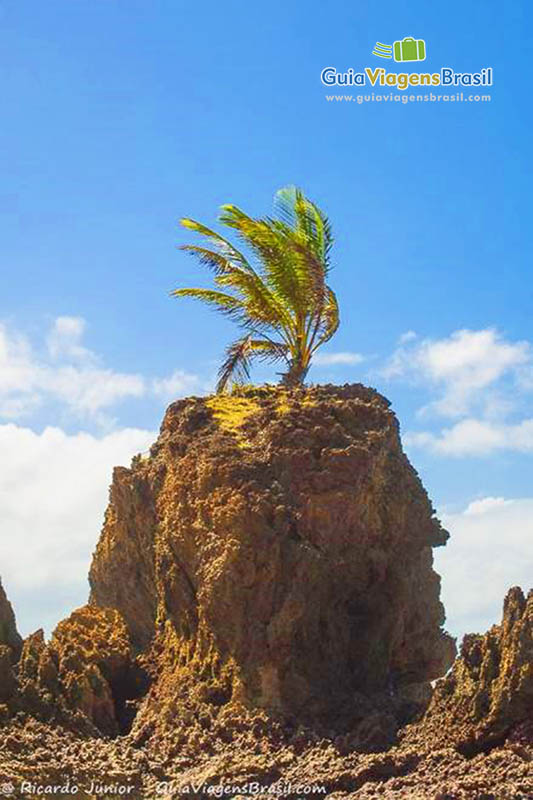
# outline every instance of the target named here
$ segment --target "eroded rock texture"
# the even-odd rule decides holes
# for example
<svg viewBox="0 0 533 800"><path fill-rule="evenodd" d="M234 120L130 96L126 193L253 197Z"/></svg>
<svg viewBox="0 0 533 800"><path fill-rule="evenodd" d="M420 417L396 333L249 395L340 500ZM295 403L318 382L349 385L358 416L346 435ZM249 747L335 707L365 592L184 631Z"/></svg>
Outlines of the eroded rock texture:
<svg viewBox="0 0 533 800"><path fill-rule="evenodd" d="M0 579L0 646L5 646L11 649L13 659L19 656L22 644L22 640L17 630L15 616L11 605L7 598Z"/></svg>
<svg viewBox="0 0 533 800"><path fill-rule="evenodd" d="M103 735L116 736L127 724L127 701L146 691L143 672L134 662L128 632L119 613L111 609L100 609L86 606L75 611L57 626L49 643L45 642L43 631L39 630L25 639L18 664L13 665L10 660L7 646L0 647L0 705L4 720L17 713L28 714L39 720L61 724L84 734L95 736Z"/></svg>
<svg viewBox="0 0 533 800"><path fill-rule="evenodd" d="M91 569L91 603L60 624L47 644L40 631L26 639L18 664L12 647L0 642L0 781L19 787L22 779L55 784L68 779L80 786L77 798L93 800L92 780L122 785L135 800L191 792L191 786L301 784L320 787L328 796L394 800L515 800L533 797L532 600L514 588L506 600L503 623L482 636L469 635L450 675L439 682L432 696L431 680L445 673L453 658L454 644L443 631L438 579L431 567L431 549L447 541L419 480L402 451L395 418L383 397L361 386L319 387L290 395L280 390L255 390L224 398L191 398L171 405L150 456L134 458L131 469L116 469L104 526Z"/></svg>
<svg viewBox="0 0 533 800"><path fill-rule="evenodd" d="M252 390L236 397L187 399L170 405L149 459L137 459L131 470L116 469L104 529L91 566L91 604L119 609L138 648L154 640L167 672L193 665L195 675L208 674L225 698L310 720L353 716L353 696L395 692L403 685L425 683L443 674L453 661L454 644L443 631L444 613L439 598L439 579L432 568L432 549L448 539L436 518L419 479L402 451L396 419L385 399L372 390L359 386L321 387L290 395L280 390Z"/></svg>
<svg viewBox="0 0 533 800"><path fill-rule="evenodd" d="M427 712L421 724L407 731L411 740L431 738L439 746L454 746L467 756L489 751L493 747L502 743L518 724L533 724L533 590L525 597L521 589L516 587L509 591L504 603L502 623L494 626L485 635L471 634L464 637L460 654L449 676L438 683Z"/></svg>

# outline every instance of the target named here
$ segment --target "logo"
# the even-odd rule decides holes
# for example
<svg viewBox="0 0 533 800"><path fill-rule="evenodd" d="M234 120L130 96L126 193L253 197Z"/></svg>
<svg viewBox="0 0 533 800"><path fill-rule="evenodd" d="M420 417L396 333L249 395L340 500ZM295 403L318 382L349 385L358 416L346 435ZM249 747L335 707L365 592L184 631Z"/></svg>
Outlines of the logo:
<svg viewBox="0 0 533 800"><path fill-rule="evenodd" d="M403 62L424 61L426 58L426 47L425 40L420 39L416 40L412 37L406 37L402 40L395 41L392 46L380 42L376 42L372 55L382 58L389 59L393 57L396 62Z"/></svg>
<svg viewBox="0 0 533 800"><path fill-rule="evenodd" d="M377 41L372 54L373 55L379 57L388 59L392 58L392 51L393 49L391 45L383 44Z"/></svg>
<svg viewBox="0 0 533 800"><path fill-rule="evenodd" d="M11 783L4 783L0 784L0 794L3 795L8 796L14 794L15 790L15 786Z"/></svg>
<svg viewBox="0 0 533 800"><path fill-rule="evenodd" d="M413 87L449 87L452 91L465 86L482 87L493 85L493 67L484 67L475 72L457 72L451 67L443 66L430 72L418 71L416 62L426 62L427 53L425 40L408 36L388 44L379 41L375 43L372 55L381 59L393 60L405 65L397 71L388 69L384 66L351 67L342 71L333 66L324 67L320 74L321 83L326 86L355 86L359 87L369 85L373 88L397 88L401 93Z"/></svg>

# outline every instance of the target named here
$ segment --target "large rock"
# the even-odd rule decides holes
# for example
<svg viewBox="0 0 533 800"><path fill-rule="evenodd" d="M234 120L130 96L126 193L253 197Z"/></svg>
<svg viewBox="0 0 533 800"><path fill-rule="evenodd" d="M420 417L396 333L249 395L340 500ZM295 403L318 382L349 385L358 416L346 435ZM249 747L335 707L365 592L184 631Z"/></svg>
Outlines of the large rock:
<svg viewBox="0 0 533 800"><path fill-rule="evenodd" d="M0 784L89 784L96 779L137 800L163 793L190 793L190 786L243 786L303 785L335 797L434 800L512 800L533 796L532 600L514 588L505 603L504 622L483 636L468 636L450 676L438 682L432 701L430 679L444 673L452 658L453 644L443 632L438 578L431 569L431 548L446 541L418 478L401 451L396 421L383 398L362 386L316 388L290 396L279 390L244 391L240 396L185 400L171 406L150 457L135 457L131 470L116 470L103 532L91 567L92 605L79 609L59 625L48 644L40 631L27 638L17 664L11 647L0 643ZM416 722L397 732L398 726L416 716Z"/></svg>
<svg viewBox="0 0 533 800"><path fill-rule="evenodd" d="M104 527L90 570L91 604L119 610L138 649L152 641L167 680L188 670L198 682L204 677L220 689L219 703L231 700L301 718L333 721L340 714L349 712L354 696L381 694L392 697L406 685L423 684L444 674L454 659L454 642L443 632L444 612L439 599L440 581L432 567L432 549L447 540L417 475L402 451L396 419L384 397L360 385L340 387L316 387L291 395L280 389L252 389L230 397L190 398L171 405L149 458L136 458L131 469L116 469Z"/></svg>
<svg viewBox="0 0 533 800"><path fill-rule="evenodd" d="M3 645L9 647L14 658L19 656L22 644L22 640L17 630L15 616L11 605L7 598L0 579L0 646Z"/></svg>

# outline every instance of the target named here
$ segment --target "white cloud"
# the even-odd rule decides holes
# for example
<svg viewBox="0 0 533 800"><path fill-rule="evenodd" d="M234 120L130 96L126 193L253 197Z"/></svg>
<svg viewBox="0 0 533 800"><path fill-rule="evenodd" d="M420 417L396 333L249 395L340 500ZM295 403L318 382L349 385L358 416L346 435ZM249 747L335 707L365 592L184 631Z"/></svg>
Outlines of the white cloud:
<svg viewBox="0 0 533 800"><path fill-rule="evenodd" d="M469 418L461 421L449 428L445 428L436 434L429 432L408 432L403 436L404 444L408 447L428 449L436 454L450 456L486 456L498 451L509 450L526 453L533 453L533 419L526 419L516 424L507 424Z"/></svg>
<svg viewBox="0 0 533 800"><path fill-rule="evenodd" d="M502 497L486 497L481 499L473 501L468 505L464 511L464 515L469 516L483 514L490 512L496 509L500 509L514 502L511 500L507 500Z"/></svg>
<svg viewBox="0 0 533 800"><path fill-rule="evenodd" d="M404 436L405 443L409 446L427 449L438 455L453 456L484 456L497 451L506 450L529 452L533 451L533 418L518 418L528 406L527 396L533 389L533 348L528 341L508 341L495 329L472 330L461 329L440 340L427 339L419 340L411 331L402 336L398 347L381 372L386 379L405 379L434 397L417 410L418 419L434 420L440 416L458 420L452 425L439 430L411 431Z"/></svg>
<svg viewBox="0 0 533 800"><path fill-rule="evenodd" d="M171 375L165 378L160 378L152 380L152 390L154 394L162 399L166 402L174 398L194 391L198 391L201 386L198 376L181 370L175 370Z"/></svg>
<svg viewBox="0 0 533 800"><path fill-rule="evenodd" d="M95 355L80 343L86 328L86 322L82 317L60 316L55 319L51 329L47 337L47 345L50 356L54 359L65 357L83 361L95 361Z"/></svg>
<svg viewBox="0 0 533 800"><path fill-rule="evenodd" d="M532 361L532 347L525 341L507 342L498 331L491 329L475 331L464 329L453 333L447 338L439 340L426 339L419 342L410 339L398 348L383 371L384 376L388 378L406 377L426 383L440 395L426 408L443 416L456 417L463 416L481 405L485 413L498 411L498 404L503 401L494 393L486 393L487 388L493 387L503 378L509 376L516 378L519 371ZM508 410L505 402L502 410Z"/></svg>
<svg viewBox="0 0 533 800"><path fill-rule="evenodd" d="M28 414L45 401L54 400L63 404L72 412L79 415L91 416L127 397L138 397L145 393L145 381L141 375L121 373L99 366L97 356L80 344L84 328L84 320L72 317L60 317L55 320L46 340L49 360L39 355L26 338L0 324L0 417L15 419Z"/></svg>
<svg viewBox="0 0 533 800"><path fill-rule="evenodd" d="M117 464L128 464L135 452L146 450L157 434L146 430L124 429L96 436L82 432L70 435L58 427L48 427L40 433L13 423L0 425L0 573L16 609L22 631L27 633L39 626L50 628L73 608L85 602L88 594L87 571L103 519L112 467ZM11 327L0 324L0 421L27 419L36 411L55 420L65 411L84 423L108 423L104 413L121 401L131 398L151 397L164 402L187 393L200 384L197 376L178 370L167 377L151 378L106 367L98 356L83 344L86 322L80 317L62 316L56 318L39 338L30 339Z"/></svg>
<svg viewBox="0 0 533 800"><path fill-rule="evenodd" d="M405 332L399 337L398 342L399 345L402 345L414 340L417 339L417 335L415 331L410 330Z"/></svg>
<svg viewBox="0 0 533 800"><path fill-rule="evenodd" d="M40 400L34 389L34 370L31 363L31 352L29 344L24 338L17 334L8 336L4 327L0 325L0 414L9 417L24 413L28 409L34 407Z"/></svg>
<svg viewBox="0 0 533 800"><path fill-rule="evenodd" d="M454 635L462 635L466 632L483 632L493 624L500 621L503 597L511 586L519 585L527 592L533 585L533 498L511 500L502 498L485 497L474 501L463 512L442 515L443 526L451 532L451 538L446 546L435 550L435 568L442 577L442 597L447 613L447 626Z"/></svg>
<svg viewBox="0 0 533 800"><path fill-rule="evenodd" d="M113 465L128 464L134 454L146 450L156 437L154 432L128 428L99 438L85 433L70 435L55 427L48 427L41 434L12 423L0 426L0 509L0 574L15 608L20 628L26 634L43 625L51 627L76 606L86 602L88 594L87 576L91 554L96 544L102 523Z"/></svg>
<svg viewBox="0 0 533 800"><path fill-rule="evenodd" d="M54 371L50 371L47 379L41 387L63 402L73 411L80 414L94 415L103 408L108 408L126 397L140 397L146 392L145 379L141 375L120 373L109 369L87 368L80 370L73 366L66 366Z"/></svg>
<svg viewBox="0 0 533 800"><path fill-rule="evenodd" d="M52 402L64 407L70 414L83 418L108 423L103 413L121 401L150 395L166 401L187 392L199 384L199 379L194 375L178 370L168 377L149 380L140 374L120 372L102 365L100 358L81 343L87 323L80 317L62 316L55 319L44 338L44 347L36 346L19 333L0 324L0 418L16 420L28 416L45 403Z"/></svg>
<svg viewBox="0 0 533 800"><path fill-rule="evenodd" d="M361 354L350 352L324 353L318 352L313 357L313 363L321 366L340 365L353 365L361 363L365 358Z"/></svg>

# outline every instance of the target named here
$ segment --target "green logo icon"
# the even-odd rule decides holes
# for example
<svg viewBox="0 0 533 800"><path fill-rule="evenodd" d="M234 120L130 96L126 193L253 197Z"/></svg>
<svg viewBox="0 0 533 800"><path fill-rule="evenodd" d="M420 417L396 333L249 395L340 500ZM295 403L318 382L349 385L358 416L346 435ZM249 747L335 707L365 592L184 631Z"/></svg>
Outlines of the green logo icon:
<svg viewBox="0 0 533 800"><path fill-rule="evenodd" d="M392 45L389 45L377 42L372 53L375 56L388 59L392 58L392 49L393 51Z"/></svg>
<svg viewBox="0 0 533 800"><path fill-rule="evenodd" d="M394 60L398 62L413 61L424 61L426 57L426 50L425 41L421 39L417 40L411 37L405 37L403 40L395 41L393 46L394 50Z"/></svg>
<svg viewBox="0 0 533 800"><path fill-rule="evenodd" d="M393 57L396 62L420 61L424 61L426 57L426 49L425 40L416 40L411 37L406 37L402 40L395 41L393 45L384 44L377 41L371 54L381 58L390 59Z"/></svg>

